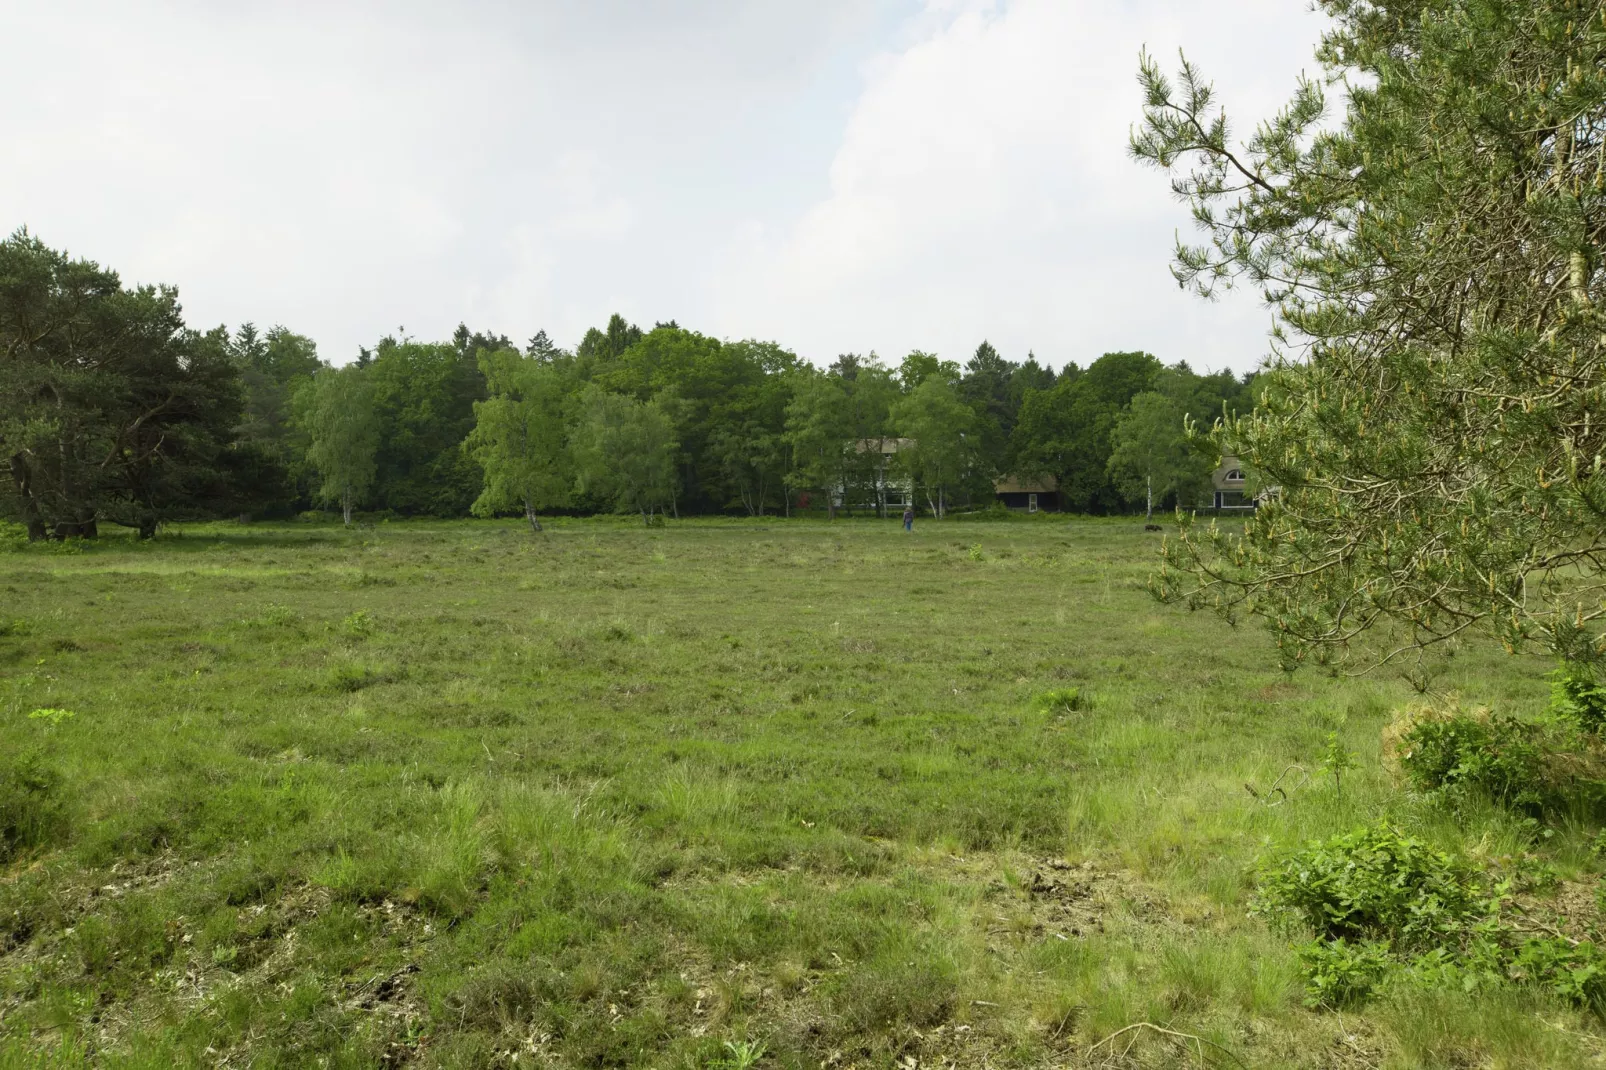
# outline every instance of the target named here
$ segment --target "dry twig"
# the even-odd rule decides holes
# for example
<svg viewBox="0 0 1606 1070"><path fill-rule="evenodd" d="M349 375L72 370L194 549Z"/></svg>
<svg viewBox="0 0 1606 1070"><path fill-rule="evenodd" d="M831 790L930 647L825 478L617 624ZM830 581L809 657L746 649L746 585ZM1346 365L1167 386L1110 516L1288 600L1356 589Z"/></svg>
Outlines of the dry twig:
<svg viewBox="0 0 1606 1070"><path fill-rule="evenodd" d="M1220 1052L1244 1070L1248 1070L1247 1066L1230 1050L1214 1042L1196 1035L1166 1028L1145 1021L1131 1024L1111 1034L1093 1045L1088 1051L1089 1056L1104 1046L1109 1044L1109 1058L1116 1057L1114 1042L1120 1037L1130 1034L1129 1040L1119 1054L1123 1059L1130 1051L1142 1031L1147 1030L1180 1042L1186 1047L1191 1042L1193 1050L1201 1064L1209 1065L1205 1053L1206 1045Z"/></svg>

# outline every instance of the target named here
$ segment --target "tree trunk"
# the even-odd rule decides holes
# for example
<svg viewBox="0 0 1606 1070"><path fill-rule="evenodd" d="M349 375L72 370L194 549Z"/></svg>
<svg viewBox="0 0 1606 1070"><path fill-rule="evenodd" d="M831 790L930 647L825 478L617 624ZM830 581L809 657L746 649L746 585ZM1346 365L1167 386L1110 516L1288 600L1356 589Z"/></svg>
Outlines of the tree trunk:
<svg viewBox="0 0 1606 1070"><path fill-rule="evenodd" d="M884 451L881 455L881 460L877 470L877 499L878 517L883 520L887 518L886 503L886 471L885 454Z"/></svg>
<svg viewBox="0 0 1606 1070"><path fill-rule="evenodd" d="M145 540L154 538L158 525L158 519L154 514L147 513L140 515L138 529L138 539Z"/></svg>
<svg viewBox="0 0 1606 1070"><path fill-rule="evenodd" d="M1146 506L1146 523L1152 523L1153 498L1152 489L1152 475L1146 476L1146 491L1147 495Z"/></svg>
<svg viewBox="0 0 1606 1070"><path fill-rule="evenodd" d="M353 508L353 494L348 486L343 493L341 498L341 502L344 526L348 528L350 527Z"/></svg>
<svg viewBox="0 0 1606 1070"><path fill-rule="evenodd" d="M525 509L527 519L531 526L533 533L539 533L543 530L535 511L534 507L529 499L524 499Z"/></svg>
<svg viewBox="0 0 1606 1070"><path fill-rule="evenodd" d="M22 519L27 529L28 537L31 542L41 541L47 538L47 531L36 501L31 490L31 471L23 454L19 453L10 457L10 471L17 491Z"/></svg>

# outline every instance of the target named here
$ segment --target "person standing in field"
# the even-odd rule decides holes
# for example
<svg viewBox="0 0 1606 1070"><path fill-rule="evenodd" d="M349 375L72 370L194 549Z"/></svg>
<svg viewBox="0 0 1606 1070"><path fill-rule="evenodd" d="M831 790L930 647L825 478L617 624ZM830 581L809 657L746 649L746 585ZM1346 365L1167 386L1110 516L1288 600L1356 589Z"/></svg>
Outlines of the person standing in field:
<svg viewBox="0 0 1606 1070"><path fill-rule="evenodd" d="M914 517L914 513L912 505L906 505L903 515L903 525L906 532L912 532L912 526Z"/></svg>

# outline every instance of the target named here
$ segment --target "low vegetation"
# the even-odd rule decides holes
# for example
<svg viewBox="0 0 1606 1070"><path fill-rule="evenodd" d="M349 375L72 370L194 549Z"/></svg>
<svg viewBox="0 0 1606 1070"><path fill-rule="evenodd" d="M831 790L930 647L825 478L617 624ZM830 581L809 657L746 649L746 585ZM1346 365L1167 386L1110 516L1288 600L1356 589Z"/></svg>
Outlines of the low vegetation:
<svg viewBox="0 0 1606 1070"><path fill-rule="evenodd" d="M1280 673L1268 634L1155 604L1143 589L1154 547L1139 522L1039 518L1000 523L761 521L556 520L538 537L518 521L198 526L155 537L26 545L0 555L0 716L7 745L0 759L0 1066L985 1066L1591 1066L1606 1050L1599 1018L1597 821L1587 806L1528 804L1484 782L1448 788L1415 778L1401 727L1442 722L1398 713L1424 703L1404 682ZM1460 715L1489 730L1507 716L1565 735L1539 660L1466 643L1434 682L1500 711Z"/></svg>

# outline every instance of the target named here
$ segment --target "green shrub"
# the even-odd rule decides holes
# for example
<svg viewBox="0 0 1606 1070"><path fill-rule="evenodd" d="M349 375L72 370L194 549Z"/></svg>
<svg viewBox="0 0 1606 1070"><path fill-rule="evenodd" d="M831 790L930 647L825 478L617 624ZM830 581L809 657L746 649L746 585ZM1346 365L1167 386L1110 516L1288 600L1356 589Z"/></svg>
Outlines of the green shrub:
<svg viewBox="0 0 1606 1070"><path fill-rule="evenodd" d="M1405 734L1399 763L1417 790L1430 791L1459 787L1482 791L1500 803L1522 809L1539 809L1553 800L1546 786L1546 751L1543 726L1509 717L1486 717L1457 713L1447 716L1418 720Z"/></svg>
<svg viewBox="0 0 1606 1070"><path fill-rule="evenodd" d="M1606 733L1606 688L1597 681L1592 671L1586 667L1566 662L1562 667L1551 674L1552 686L1551 711L1556 715L1577 724L1582 730L1598 736Z"/></svg>
<svg viewBox="0 0 1606 1070"><path fill-rule="evenodd" d="M1316 940L1298 949L1298 957L1307 977L1307 1006L1345 1008L1362 1003L1371 997L1395 965L1388 944L1364 941L1352 943L1340 938L1331 940Z"/></svg>
<svg viewBox="0 0 1606 1070"><path fill-rule="evenodd" d="M1606 953L1593 943L1585 942L1576 945L1560 937L1541 937L1527 940L1518 949L1507 970L1511 980L1538 984L1575 1004L1599 1010L1606 1006Z"/></svg>
<svg viewBox="0 0 1606 1070"><path fill-rule="evenodd" d="M1027 515L1009 509L1003 502L995 500L984 508L958 512L949 512L945 514L945 519L970 522L1004 522L1022 519Z"/></svg>
<svg viewBox="0 0 1606 1070"><path fill-rule="evenodd" d="M1263 870L1253 911L1286 925L1292 923L1313 932L1317 939L1297 950L1307 983L1307 1004L1340 1008L1364 1001L1395 971L1425 986L1471 989L1484 985L1511 983L1539 986L1572 1003L1597 1009L1606 1007L1606 954L1590 942L1575 943L1563 937L1533 937L1531 923L1519 923L1509 907L1510 885L1492 884L1481 872L1382 823L1310 845Z"/></svg>
<svg viewBox="0 0 1606 1070"><path fill-rule="evenodd" d="M45 764L39 755L30 753L14 759L0 759L0 861L7 861L23 851L52 843L64 837L68 827L66 803L59 771Z"/></svg>
<svg viewBox="0 0 1606 1070"><path fill-rule="evenodd" d="M1263 870L1253 911L1282 922L1298 919L1323 940L1388 941L1396 951L1424 950L1465 931L1470 923L1487 910L1487 895L1476 875L1468 866L1383 823L1316 843Z"/></svg>
<svg viewBox="0 0 1606 1070"><path fill-rule="evenodd" d="M372 615L367 610L359 610L352 613L342 620L339 629L352 639L363 639L372 635L376 628L376 623Z"/></svg>

